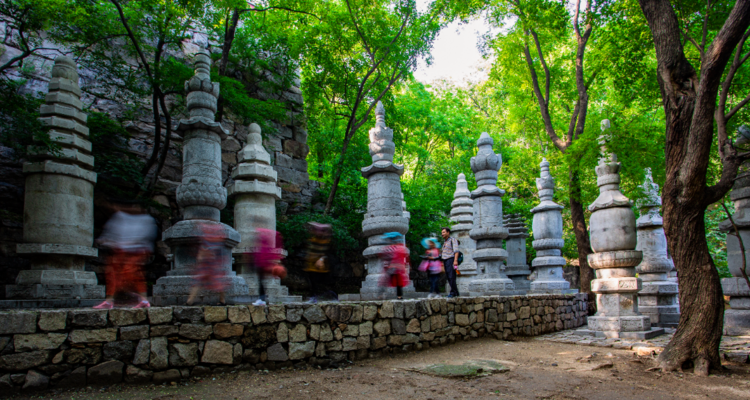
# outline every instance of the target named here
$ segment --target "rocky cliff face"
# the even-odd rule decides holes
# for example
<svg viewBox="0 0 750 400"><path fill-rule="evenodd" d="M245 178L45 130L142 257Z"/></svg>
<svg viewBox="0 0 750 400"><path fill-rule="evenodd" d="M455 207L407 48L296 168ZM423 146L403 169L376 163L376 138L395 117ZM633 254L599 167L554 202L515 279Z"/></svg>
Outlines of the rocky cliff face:
<svg viewBox="0 0 750 400"><path fill-rule="evenodd" d="M281 120L263 120L268 128L263 133L265 147L272 157L271 162L278 174L278 184L282 190L282 199L276 203L279 215L299 213L311 208L319 183L308 178L306 157L308 153L306 120L303 113L303 99L299 80L295 80L290 88L269 93L258 85L247 85L249 97L261 100L275 99L283 103L287 115ZM10 149L0 146L0 297L4 298L4 285L14 283L18 271L29 266L27 261L15 255L15 245L22 240L24 177L22 173L23 160L15 160ZM165 230L182 218L174 195L182 177L182 138L173 132L168 157L156 183L149 212L157 219L160 230ZM123 126L131 135L126 150L144 161L151 155L154 144L154 121L146 100L135 105L140 109L132 119L124 121ZM220 121L230 134L222 138L222 175L226 187L231 184L231 171L237 164L237 153L244 145L248 132L248 126L233 120L230 114ZM33 70L31 79L26 81L23 89L29 93L46 93L52 65L58 52L50 51L41 56L26 61L24 70ZM92 110L105 113L115 119L124 120L135 104L126 104L84 95L84 103ZM169 269L166 255L171 251L159 240L154 257L147 267L147 281L152 283ZM172 55L181 60L210 44L213 51L221 52L215 43L209 43L209 38L201 32L194 32L192 39L182 43L181 52ZM110 212L104 207L106 196L98 190L95 199L95 224L97 237ZM80 71L82 89L95 84L101 85L94 73L83 68ZM89 267L100 275L100 282L103 282L103 259L91 261ZM0 56L0 64L18 54L18 50L8 46ZM222 219L231 224L232 204L223 211ZM173 125L182 117L176 114L173 118ZM124 188L131 183L119 182ZM273 79L270 71L266 76Z"/></svg>

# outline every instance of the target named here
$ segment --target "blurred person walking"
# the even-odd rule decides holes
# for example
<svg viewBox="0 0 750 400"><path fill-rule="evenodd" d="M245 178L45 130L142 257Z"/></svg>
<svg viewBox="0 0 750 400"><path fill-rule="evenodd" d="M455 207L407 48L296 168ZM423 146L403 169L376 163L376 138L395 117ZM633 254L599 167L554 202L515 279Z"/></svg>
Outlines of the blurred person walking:
<svg viewBox="0 0 750 400"><path fill-rule="evenodd" d="M403 299L403 287L407 286L409 282L409 270L408 251L403 242L403 235L397 232L384 233L383 238L391 243L382 254L383 267L384 275L383 273L384 280L380 285L388 287L396 287L397 299Z"/></svg>
<svg viewBox="0 0 750 400"><path fill-rule="evenodd" d="M317 303L318 299L323 293L321 288L330 269L328 258L326 254L330 246L332 234L332 229L331 225L314 222L308 222L307 225L310 235L305 255L305 266L303 270L307 273L308 279L310 284L311 296L308 302L313 303Z"/></svg>
<svg viewBox="0 0 750 400"><path fill-rule="evenodd" d="M441 231L441 235L444 240L442 248L441 258L443 263L450 289L449 298L455 297L459 296L456 280L457 274L456 270L458 266L459 247L459 243L457 239L450 236L451 232L450 228L444 227Z"/></svg>
<svg viewBox="0 0 750 400"><path fill-rule="evenodd" d="M428 272L430 283L430 293L427 298L440 297L438 286L440 275L443 271L443 264L440 258L440 253L439 251L440 245L436 239L432 238L424 238L420 244L427 249L424 256L420 256L424 259L419 266L419 270L423 272Z"/></svg>
<svg viewBox="0 0 750 400"><path fill-rule="evenodd" d="M253 254L254 258L254 267L257 275L259 287L259 299L254 302L253 305L260 306L267 304L267 300L264 281L267 277L274 276L282 277L278 271L283 268L281 262L283 251L283 240L280 233L269 229L260 228L256 228L255 238L256 246Z"/></svg>
<svg viewBox="0 0 750 400"><path fill-rule="evenodd" d="M223 268L225 259L228 255L224 248L225 246L225 233L221 224L201 222L200 225L202 235L201 242L196 255L195 273L194 276L195 281L187 300L187 305L193 305L201 289L219 293L219 305L226 305L225 292L229 280L225 279L225 272Z"/></svg>
<svg viewBox="0 0 750 400"><path fill-rule="evenodd" d="M140 298L134 308L145 308L150 307L147 297L147 290L142 270L153 250L153 245L157 235L157 229L154 219L143 210L138 202L124 200L110 200L111 206L115 212L104 226L103 232L97 241L100 246L110 251L107 262L106 271L106 300L93 308L98 309L112 309L115 304L114 298L116 294L135 294Z"/></svg>

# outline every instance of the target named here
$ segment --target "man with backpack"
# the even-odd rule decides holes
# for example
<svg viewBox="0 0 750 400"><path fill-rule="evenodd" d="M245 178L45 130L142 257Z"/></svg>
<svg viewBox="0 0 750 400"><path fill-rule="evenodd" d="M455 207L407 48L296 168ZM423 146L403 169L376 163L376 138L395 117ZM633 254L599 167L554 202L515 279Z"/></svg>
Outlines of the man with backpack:
<svg viewBox="0 0 750 400"><path fill-rule="evenodd" d="M459 297L456 281L457 274L456 269L458 265L459 251L459 243L457 239L450 236L451 232L450 228L444 227L441 231L441 235L444 240L441 255L446 275L450 288L449 298L455 297Z"/></svg>

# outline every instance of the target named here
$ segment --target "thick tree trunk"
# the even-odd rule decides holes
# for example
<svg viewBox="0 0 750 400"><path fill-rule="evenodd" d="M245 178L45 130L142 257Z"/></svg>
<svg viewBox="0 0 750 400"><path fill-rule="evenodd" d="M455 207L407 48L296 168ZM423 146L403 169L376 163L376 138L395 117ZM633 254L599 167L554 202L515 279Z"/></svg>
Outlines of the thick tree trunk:
<svg viewBox="0 0 750 400"><path fill-rule="evenodd" d="M590 316L596 313L596 303L594 300L594 295L591 290L591 282L595 277L594 271L590 266L588 262L588 255L594 252L591 248L589 234L587 228L583 206L580 200L580 188L577 173L571 172L569 185L571 189L569 200L573 230L575 235L578 253L579 267L580 293L588 293L589 297L588 306L588 312Z"/></svg>

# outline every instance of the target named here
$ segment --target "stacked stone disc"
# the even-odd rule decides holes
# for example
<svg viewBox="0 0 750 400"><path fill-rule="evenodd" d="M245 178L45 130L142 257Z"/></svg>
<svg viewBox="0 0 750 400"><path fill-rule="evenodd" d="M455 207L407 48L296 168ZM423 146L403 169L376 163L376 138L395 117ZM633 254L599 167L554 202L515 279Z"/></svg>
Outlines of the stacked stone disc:
<svg viewBox="0 0 750 400"><path fill-rule="evenodd" d="M473 226L473 202L464 173L460 173L457 178L456 187L454 194L454 199L451 204L451 216L450 220L453 224L451 231L451 236L456 238L459 242L459 249L463 254L464 262L457 267L460 274L457 278L457 286L460 293L469 293L469 283L478 275L477 264L472 257L476 248L476 244L469 234Z"/></svg>
<svg viewBox="0 0 750 400"><path fill-rule="evenodd" d="M86 114L82 112L81 93L78 82L77 66L71 58L60 56L55 61L45 103L40 109L41 121L50 128L49 134L51 141L60 146L57 151L47 152L30 151L29 162L24 163L25 187L23 238L25 243L17 245L17 253L31 259L31 269L20 271L16 279L16 285L6 285L6 296L11 299L63 299L72 300L105 298L104 286L98 284L95 272L85 271L85 260L97 257L98 251L93 246L94 217L93 198L97 176L93 171L94 159L92 155ZM75 305L71 303L59 303L59 305ZM84 305L78 300L77 305Z"/></svg>
<svg viewBox="0 0 750 400"><path fill-rule="evenodd" d="M368 237L368 246L363 253L367 260L366 266L368 273L360 291L360 299L367 300L397 297L395 288L380 288L383 272L381 256L390 243L382 240L382 234L389 232L396 232L405 235L409 227L409 219L405 209L400 183L400 177L404 171L403 166L394 163L395 145L393 141L393 130L387 127L385 121L385 111L382 103L378 102L376 109L376 126L369 131L370 143L369 147L372 162L370 166L362 168L362 174L368 181L368 200L367 211L363 223L363 236ZM415 291L412 283L404 289L404 296L414 296ZM342 300L349 299L343 295Z"/></svg>
<svg viewBox="0 0 750 400"><path fill-rule="evenodd" d="M526 240L529 236L525 220L520 214L507 214L504 218L504 224L509 232L505 247L508 254L505 271L509 278L514 281L515 290L525 292L530 289L530 282L528 278L531 273L530 269L526 261Z"/></svg>
<svg viewBox="0 0 750 400"><path fill-rule="evenodd" d="M187 94L187 108L191 118L181 120L175 131L184 136L183 153L183 173L182 182L177 189L177 201L183 211L183 219L163 233L163 239L173 250L174 255L172 268L165 277L159 278L153 288L153 300L156 305L184 304L194 282L196 254L201 242L203 224L215 225L223 233L224 245L221 269L225 271L227 301L233 302L236 296L248 295L248 287L243 279L232 270L231 259L232 248L240 241L239 233L227 225L220 222L220 210L226 206L227 190L222 185L221 158L221 136L228 134L219 123L214 121L220 84L211 82L210 75L210 58L207 51L203 50L195 55L195 75L184 84ZM207 291L200 291L200 302L218 302L218 294Z"/></svg>
<svg viewBox="0 0 750 400"><path fill-rule="evenodd" d="M642 252L635 250L637 242L635 214L631 208L631 201L621 193L619 189L621 164L617 161L617 157L614 153L607 157L605 148L604 154L595 170L598 177L597 182L600 192L599 196L588 208L592 213L590 220L590 236L593 253L588 256L589 265L595 270L596 278L591 283L591 290L596 294L597 314L588 318L588 329L578 331L579 333L616 338L648 339L664 332L662 328L651 328L650 317L639 314L637 303L637 294L641 287L641 280L635 277L635 266L642 261ZM602 126L608 126L608 122Z"/></svg>
<svg viewBox="0 0 750 400"><path fill-rule="evenodd" d="M497 187L498 172L502 164L501 156L493 152L493 140L487 132L483 132L477 142L478 150L477 156L471 158L471 167L477 181L477 189L471 192L471 197L473 201L473 226L470 232L470 237L476 241L476 250L473 257L479 268L485 271L483 275L470 283L469 288L471 295L501 295L516 294L513 281L507 277L504 271L505 267L503 263L507 258L508 254L506 250L502 248L502 241L508 237L508 230L503 225L502 198L505 192Z"/></svg>
<svg viewBox="0 0 750 400"><path fill-rule="evenodd" d="M647 169L646 180L641 186L646 197L636 202L641 214L636 222L638 243L636 249L643 253L643 261L635 268L642 283L642 287L638 294L638 311L650 317L652 326L669 327L677 327L680 318L679 307L677 302L678 292L677 283L669 279L668 273L674 269L674 264L668 253L662 218L659 212L661 205L661 199L658 192L659 187L653 180L650 169Z"/></svg>
<svg viewBox="0 0 750 400"><path fill-rule="evenodd" d="M723 294L730 297L730 309L725 311L724 322L724 334L731 336L743 336L750 335L750 289L742 273L743 264L742 249L734 228L730 221L726 220L719 225L720 230L727 233L727 262L732 277L721 279ZM743 165L739 173L730 196L735 208L733 217L734 225L738 228L746 253L746 264L750 264L750 212L750 178L748 165ZM746 273L750 276L750 268L746 268Z"/></svg>
<svg viewBox="0 0 750 400"><path fill-rule="evenodd" d="M566 263L561 251L564 245L563 232L563 222L561 212L563 207L553 201L555 182L549 171L550 163L544 158L541 164L540 178L536 178L536 185L539 192L540 204L531 210L534 215L532 225L534 239L532 245L536 251L536 256L532 262L532 266L536 271L536 276L530 286L529 294L563 294L576 293L577 290L570 290L570 283L563 278L563 267Z"/></svg>
<svg viewBox="0 0 750 400"><path fill-rule="evenodd" d="M228 196L235 198L234 213L234 224L241 237L240 243L232 250L240 275L250 288L248 301L256 299L259 295L259 284L257 275L253 269L254 261L252 255L255 251L255 234L258 227L276 232L276 200L281 200L281 189L277 185L277 173L270 164L270 156L263 146L260 126L254 123L249 126L246 146L238 154L238 165L232 172L233 183L228 189ZM264 288L270 302L284 302L301 301L301 296L290 296L286 287L280 284L280 278L269 277L264 280ZM286 253L283 249L276 249L285 257Z"/></svg>

